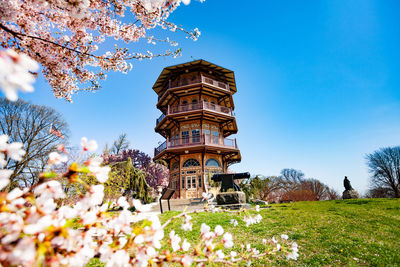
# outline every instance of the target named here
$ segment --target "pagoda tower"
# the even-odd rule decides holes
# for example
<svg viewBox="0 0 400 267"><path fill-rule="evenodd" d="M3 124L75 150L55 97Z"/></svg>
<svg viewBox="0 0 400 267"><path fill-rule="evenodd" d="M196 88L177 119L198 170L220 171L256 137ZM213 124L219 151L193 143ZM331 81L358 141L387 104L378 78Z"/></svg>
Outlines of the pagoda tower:
<svg viewBox="0 0 400 267"><path fill-rule="evenodd" d="M203 60L198 60L164 68L154 85L153 89L158 95L157 108L163 113L156 121L155 131L163 136L167 140L155 148L153 161L163 160L168 164L170 173L169 187L176 189L174 197L184 199L201 197L207 185L208 179L213 173L225 173L231 164L240 162L241 156L236 140L228 137L238 131L235 117L233 112L234 108L233 95L236 91L235 77L232 71Z"/></svg>

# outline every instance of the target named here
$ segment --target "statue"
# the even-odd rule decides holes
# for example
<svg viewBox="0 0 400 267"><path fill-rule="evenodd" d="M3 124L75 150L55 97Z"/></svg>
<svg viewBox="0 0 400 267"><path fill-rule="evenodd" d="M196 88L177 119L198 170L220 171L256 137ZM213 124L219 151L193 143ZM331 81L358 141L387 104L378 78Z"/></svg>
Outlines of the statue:
<svg viewBox="0 0 400 267"><path fill-rule="evenodd" d="M345 176L344 183L345 190L354 190L351 185L350 181L348 180L347 176Z"/></svg>
<svg viewBox="0 0 400 267"><path fill-rule="evenodd" d="M355 199L359 198L359 196L356 190L353 189L349 180L346 175L343 183L345 188L345 190L342 195L342 198L345 199Z"/></svg>

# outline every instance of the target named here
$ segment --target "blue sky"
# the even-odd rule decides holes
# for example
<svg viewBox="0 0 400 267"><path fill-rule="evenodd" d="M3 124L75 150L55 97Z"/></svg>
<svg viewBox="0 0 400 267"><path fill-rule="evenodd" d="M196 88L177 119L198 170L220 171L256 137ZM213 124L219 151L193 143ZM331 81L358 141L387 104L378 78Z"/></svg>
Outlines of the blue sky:
<svg viewBox="0 0 400 267"><path fill-rule="evenodd" d="M122 131L127 133L132 146L153 155L153 149L162 138L154 132L155 119L161 114L155 107L157 97L151 88L163 67L201 58L235 71L238 91L234 96L239 132L236 136L242 155L242 162L231 167L236 171L248 171L253 174L276 175L284 168L300 169L309 177L317 178L339 191L343 191L343 177L347 174L354 188L363 193L368 187L369 176L366 168L365 155L381 147L399 145L400 135L400 20L398 16L400 9L400 1L347 0L325 1L235 1L207 0L204 4L194 1L188 6L182 6L173 13L170 20L189 29L198 27L203 34L197 42L186 40L183 35L157 30L154 34L158 36L169 36L178 41L183 50L183 56L178 58L162 58L149 61L133 62L134 70L128 74L110 73L99 92L73 95L73 104L54 98L47 83L40 76L35 85L36 91L32 94L22 94L22 99L53 107L63 114L72 132L71 143L78 144L81 136L98 140L102 149L106 142L111 143ZM147 45L134 44L130 47L135 50L146 51ZM155 46L152 51L160 51L160 47Z"/></svg>

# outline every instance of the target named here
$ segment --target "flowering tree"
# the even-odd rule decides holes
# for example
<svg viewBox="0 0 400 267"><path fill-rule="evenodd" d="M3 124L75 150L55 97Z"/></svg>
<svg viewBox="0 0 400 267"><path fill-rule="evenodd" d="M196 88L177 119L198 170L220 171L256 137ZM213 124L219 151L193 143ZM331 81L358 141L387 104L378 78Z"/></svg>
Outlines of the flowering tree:
<svg viewBox="0 0 400 267"><path fill-rule="evenodd" d="M152 44L159 42L164 42L176 47L177 43L167 38L163 39L157 38L149 34L149 30L159 27L175 32L179 30L195 41L201 33L196 29L189 32L167 20L170 14L181 4L181 0L135 0L129 1L117 0L113 1L93 0L60 1L52 0L9 0L0 2L0 43L3 48L10 48L18 53L23 52L43 66L42 72L51 85L55 97L71 101L71 94L81 90L97 90L99 86L99 80L105 79L107 71L111 70L125 72L131 70L132 66L128 61L134 59L150 59L154 57L171 55L176 56L180 54L180 49L167 50L157 54L148 51L143 53L130 51L123 43L127 44L144 40ZM13 85L21 85L20 89L28 92L34 89L28 84L32 77L27 75L26 83L7 79L2 82L1 72L22 72L2 69L2 61L17 61L21 61L14 65L34 72L38 66L25 58L21 58L14 52L4 53L0 55L0 85L6 93L16 99ZM99 46L108 39L113 39L117 41L112 52Z"/></svg>

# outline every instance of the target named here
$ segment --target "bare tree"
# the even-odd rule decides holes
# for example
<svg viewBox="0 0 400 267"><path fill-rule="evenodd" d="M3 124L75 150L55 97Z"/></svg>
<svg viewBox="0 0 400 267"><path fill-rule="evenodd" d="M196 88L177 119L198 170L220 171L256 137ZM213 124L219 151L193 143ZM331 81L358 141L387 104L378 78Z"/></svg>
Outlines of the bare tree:
<svg viewBox="0 0 400 267"><path fill-rule="evenodd" d="M328 187L327 190L326 194L327 196L327 200L336 200L341 198L341 197L337 191L333 189Z"/></svg>
<svg viewBox="0 0 400 267"><path fill-rule="evenodd" d="M16 186L31 186L37 181L39 173L43 172L47 162L48 154L54 149L57 144L65 143L69 133L68 126L60 114L50 107L35 105L21 100L14 102L9 101L4 98L0 98L0 134L5 134L9 136L10 142L19 142L23 143L26 153L21 161L17 161L7 158L7 164L5 168L15 170L10 178L11 182L9 187L4 190L9 190ZM55 129L65 138L63 139L49 132L51 126Z"/></svg>
<svg viewBox="0 0 400 267"><path fill-rule="evenodd" d="M326 194L329 189L330 188L318 180L313 178L310 179L305 180L301 183L301 187L302 189L312 191L315 196L316 200L322 200L326 199L327 195Z"/></svg>
<svg viewBox="0 0 400 267"><path fill-rule="evenodd" d="M382 148L366 156L367 162L368 167L371 174L371 183L374 188L386 188L389 190L388 195L392 194L396 198L400 198L400 145L395 147L390 147Z"/></svg>
<svg viewBox="0 0 400 267"><path fill-rule="evenodd" d="M394 197L394 193L393 192L390 188L386 187L374 187L370 189L369 189L365 196L367 198L392 198Z"/></svg>
<svg viewBox="0 0 400 267"><path fill-rule="evenodd" d="M125 133L121 133L123 134L120 134L117 140L115 140L110 151L116 155L120 154L123 151L128 149L130 143L127 138L127 134Z"/></svg>
<svg viewBox="0 0 400 267"><path fill-rule="evenodd" d="M281 181L281 186L283 190L289 191L296 190L304 179L304 174L303 172L299 170L291 169L286 168L281 171L280 179Z"/></svg>

